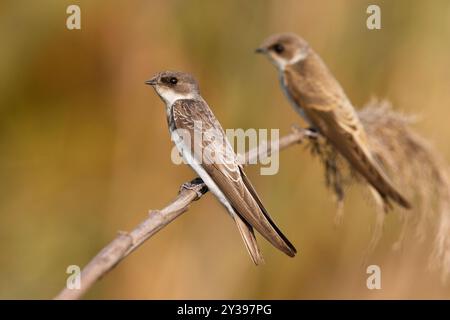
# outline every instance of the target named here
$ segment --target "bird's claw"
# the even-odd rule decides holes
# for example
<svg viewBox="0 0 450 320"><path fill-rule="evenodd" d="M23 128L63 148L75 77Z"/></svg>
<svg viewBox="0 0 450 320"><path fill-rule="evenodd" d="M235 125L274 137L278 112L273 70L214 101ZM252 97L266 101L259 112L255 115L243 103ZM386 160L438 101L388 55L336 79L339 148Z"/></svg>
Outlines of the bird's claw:
<svg viewBox="0 0 450 320"><path fill-rule="evenodd" d="M291 127L291 129L295 132L303 134L308 138L312 139L316 139L319 137L319 133L317 129L312 127L307 128L303 128L297 124L293 124Z"/></svg>
<svg viewBox="0 0 450 320"><path fill-rule="evenodd" d="M197 196L197 199L201 197L202 195L208 191L208 189L201 178L197 178L189 182L183 183L180 188L180 192L182 192L184 190L190 190L195 192Z"/></svg>
<svg viewBox="0 0 450 320"><path fill-rule="evenodd" d="M313 139L317 139L319 137L319 133L317 129L312 127L305 129L305 135L309 138Z"/></svg>

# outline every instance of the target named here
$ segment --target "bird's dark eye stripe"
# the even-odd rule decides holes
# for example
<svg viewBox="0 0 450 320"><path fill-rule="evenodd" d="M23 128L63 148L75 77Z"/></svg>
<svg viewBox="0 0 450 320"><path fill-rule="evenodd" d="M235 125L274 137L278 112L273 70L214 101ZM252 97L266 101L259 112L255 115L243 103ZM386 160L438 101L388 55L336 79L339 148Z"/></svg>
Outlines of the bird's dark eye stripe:
<svg viewBox="0 0 450 320"><path fill-rule="evenodd" d="M272 47L273 50L278 53L282 53L284 50L284 46L282 44L276 43L278 44L274 44Z"/></svg>
<svg viewBox="0 0 450 320"><path fill-rule="evenodd" d="M173 84L173 85L177 84L178 80L176 77L162 77L161 80L161 82L168 84Z"/></svg>

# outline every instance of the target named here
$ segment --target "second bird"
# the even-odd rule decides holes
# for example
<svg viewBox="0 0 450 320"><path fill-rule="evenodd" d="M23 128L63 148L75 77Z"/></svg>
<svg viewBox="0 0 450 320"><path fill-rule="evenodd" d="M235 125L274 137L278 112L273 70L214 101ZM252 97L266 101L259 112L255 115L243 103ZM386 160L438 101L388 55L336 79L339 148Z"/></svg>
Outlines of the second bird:
<svg viewBox="0 0 450 320"><path fill-rule="evenodd" d="M191 75L179 72L166 71L159 73L145 83L152 86L165 103L167 118L172 139L186 162L193 168L210 190L228 210L235 222L255 265L261 263L263 259L257 244L253 229L254 228L274 246L291 257L295 255L296 249L282 233L275 224L264 207L254 188L245 174L221 126L200 94L197 82Z"/></svg>
<svg viewBox="0 0 450 320"><path fill-rule="evenodd" d="M315 53L305 40L292 33L275 34L266 39L256 51L265 55L278 69L282 88L294 108L313 128L318 130L337 151L341 153L355 170L360 173L378 193L385 202L386 208L390 206L389 200L393 200L405 208L410 208L410 204L394 186L372 154L365 131L354 108L338 82L328 69L318 54Z"/></svg>

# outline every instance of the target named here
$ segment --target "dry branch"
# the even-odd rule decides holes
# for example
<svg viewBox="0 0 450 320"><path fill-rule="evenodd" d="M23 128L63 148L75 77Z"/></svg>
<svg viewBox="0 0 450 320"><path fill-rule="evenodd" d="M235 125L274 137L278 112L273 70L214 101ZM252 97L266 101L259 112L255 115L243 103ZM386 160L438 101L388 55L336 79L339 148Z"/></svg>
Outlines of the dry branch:
<svg viewBox="0 0 450 320"><path fill-rule="evenodd" d="M177 197L165 207L160 210L151 210L147 218L129 233L125 232L120 232L118 236L98 253L85 267L81 273L81 289L74 289L64 288L54 299L72 300L81 298L92 286L96 282L116 266L121 261L156 233L178 217L187 210L192 202L197 200L209 190L203 183L201 179L197 178L190 182L183 184ZM268 148L256 148L249 151L241 162L245 159L250 163L261 157L267 157L271 154L278 152L302 141L311 134L309 131L294 127L291 133L280 138L278 142L268 146Z"/></svg>

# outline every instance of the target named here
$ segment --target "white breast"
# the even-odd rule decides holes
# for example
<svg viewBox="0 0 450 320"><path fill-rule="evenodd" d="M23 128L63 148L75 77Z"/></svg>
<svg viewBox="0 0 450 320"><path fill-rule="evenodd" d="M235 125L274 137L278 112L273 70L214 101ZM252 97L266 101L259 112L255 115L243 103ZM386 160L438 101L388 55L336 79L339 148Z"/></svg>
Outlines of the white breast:
<svg viewBox="0 0 450 320"><path fill-rule="evenodd" d="M186 148L182 140L176 131L171 132L171 137L177 148L181 153L183 158L192 168L199 176L207 186L209 190L213 193L226 208L228 210L232 217L236 214L233 208L226 197L217 185L210 176L201 165L197 159L193 156L190 149Z"/></svg>
<svg viewBox="0 0 450 320"><path fill-rule="evenodd" d="M291 96L285 83L286 79L285 81L284 71L280 71L279 74L279 78L282 90L293 108L310 126L314 126L313 125L306 115L304 111L301 106L298 105Z"/></svg>
<svg viewBox="0 0 450 320"><path fill-rule="evenodd" d="M175 101L182 99L191 99L195 97L195 95L193 94L184 94L178 93L175 91L169 88L161 87L157 87L156 89L161 98L163 99L167 106L171 106Z"/></svg>

